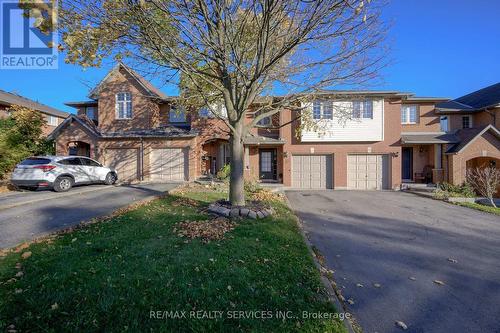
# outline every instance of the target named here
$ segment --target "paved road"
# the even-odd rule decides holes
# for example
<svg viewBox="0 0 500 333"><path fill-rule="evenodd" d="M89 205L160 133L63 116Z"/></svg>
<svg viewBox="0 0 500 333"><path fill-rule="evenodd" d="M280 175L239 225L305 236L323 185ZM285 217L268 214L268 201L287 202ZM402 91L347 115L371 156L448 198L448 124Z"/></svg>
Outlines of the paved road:
<svg viewBox="0 0 500 333"><path fill-rule="evenodd" d="M304 223L305 230L312 242L326 258L327 266L335 271L334 276L345 297L355 302L347 307L355 316L365 332L403 332L395 325L395 321L402 321L408 325L408 332L500 332L500 217L406 193L356 191L315 191L307 192L287 191L288 198ZM446 285L440 286L432 281L442 280ZM450 263L449 258L458 261ZM373 284L381 284L378 288Z"/></svg>
<svg viewBox="0 0 500 333"><path fill-rule="evenodd" d="M21 242L65 228L93 218L108 214L117 209L138 201L161 194L176 187L179 183L163 184L145 184L114 186L97 185L76 187L65 193L56 193L51 191L17 192L0 195L0 248L11 247Z"/></svg>

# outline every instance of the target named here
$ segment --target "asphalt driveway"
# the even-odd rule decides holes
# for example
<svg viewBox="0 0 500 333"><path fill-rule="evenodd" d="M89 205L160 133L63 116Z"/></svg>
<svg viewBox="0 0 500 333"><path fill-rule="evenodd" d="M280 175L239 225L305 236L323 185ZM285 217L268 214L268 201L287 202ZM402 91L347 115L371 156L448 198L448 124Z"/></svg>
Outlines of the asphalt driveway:
<svg viewBox="0 0 500 333"><path fill-rule="evenodd" d="M180 183L171 183L165 184L154 183L150 184L144 184L113 186L97 185L76 187L65 193L58 193L50 191L18 192L0 194L0 249L11 247L21 242L25 241L54 232L93 218L109 214L118 209L138 201L160 195L178 186Z"/></svg>
<svg viewBox="0 0 500 333"><path fill-rule="evenodd" d="M312 242L325 257L327 266L335 271L334 278L344 297L355 302L347 305L365 332L402 332L394 323L402 320L408 327L408 332L500 332L499 318L500 312L500 217L485 213L406 193L357 191L287 191L287 196L296 212L303 221L305 230ZM433 280L442 281L444 285L437 284Z"/></svg>

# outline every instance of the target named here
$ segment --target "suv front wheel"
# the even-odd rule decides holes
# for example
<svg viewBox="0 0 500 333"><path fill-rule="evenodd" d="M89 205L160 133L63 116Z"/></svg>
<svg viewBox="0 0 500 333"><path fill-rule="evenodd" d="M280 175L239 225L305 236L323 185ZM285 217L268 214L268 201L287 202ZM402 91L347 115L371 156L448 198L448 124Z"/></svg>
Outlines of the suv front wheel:
<svg viewBox="0 0 500 333"><path fill-rule="evenodd" d="M115 174L111 172L107 174L104 183L107 185L112 185L116 182L117 178Z"/></svg>
<svg viewBox="0 0 500 333"><path fill-rule="evenodd" d="M67 191L72 188L73 184L73 180L69 177L60 177L56 179L53 186L54 191L59 192L63 192Z"/></svg>

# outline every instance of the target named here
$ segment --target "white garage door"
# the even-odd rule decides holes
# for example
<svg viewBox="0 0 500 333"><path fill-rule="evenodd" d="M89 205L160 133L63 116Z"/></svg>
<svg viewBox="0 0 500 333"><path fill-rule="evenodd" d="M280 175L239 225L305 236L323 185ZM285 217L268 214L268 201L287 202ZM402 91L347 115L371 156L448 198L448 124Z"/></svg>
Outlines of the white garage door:
<svg viewBox="0 0 500 333"><path fill-rule="evenodd" d="M324 189L333 188L332 180L333 178L333 160L331 155L292 155L292 186L296 188L313 189Z"/></svg>
<svg viewBox="0 0 500 333"><path fill-rule="evenodd" d="M150 161L151 175L151 180L164 181L185 181L185 171L187 168L184 149L178 148L166 148L164 149L153 149L152 152Z"/></svg>
<svg viewBox="0 0 500 333"><path fill-rule="evenodd" d="M387 155L375 155L358 154L354 155L348 155L348 189L367 190L379 190L388 188L388 174L389 168Z"/></svg>
<svg viewBox="0 0 500 333"><path fill-rule="evenodd" d="M138 180L138 149L116 148L118 149L105 149L104 154L104 165L115 169L118 174L118 178L119 182L130 182Z"/></svg>

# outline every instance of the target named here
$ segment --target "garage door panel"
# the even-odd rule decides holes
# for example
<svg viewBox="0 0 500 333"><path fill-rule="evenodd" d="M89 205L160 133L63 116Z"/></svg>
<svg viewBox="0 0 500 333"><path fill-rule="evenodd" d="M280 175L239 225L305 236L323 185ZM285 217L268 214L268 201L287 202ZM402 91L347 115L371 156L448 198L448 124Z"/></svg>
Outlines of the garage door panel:
<svg viewBox="0 0 500 333"><path fill-rule="evenodd" d="M138 180L138 149L118 148L109 148L104 150L104 164L107 166L116 170L118 174L118 178L120 182L132 182Z"/></svg>
<svg viewBox="0 0 500 333"><path fill-rule="evenodd" d="M332 156L322 155L292 155L292 186L297 188L316 189L332 188L332 181L333 167Z"/></svg>
<svg viewBox="0 0 500 333"><path fill-rule="evenodd" d="M152 149L150 160L151 170L151 179L159 181L181 181L185 180L185 173L187 169L186 164L187 159L185 156L186 153L184 149L178 148L163 148L159 149Z"/></svg>
<svg viewBox="0 0 500 333"><path fill-rule="evenodd" d="M389 167L387 155L372 155L361 154L357 155L348 155L348 188L362 190L378 190L388 188L388 169Z"/></svg>

